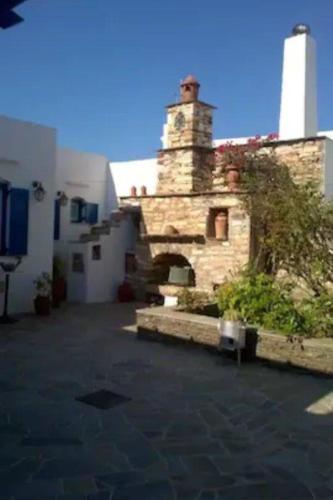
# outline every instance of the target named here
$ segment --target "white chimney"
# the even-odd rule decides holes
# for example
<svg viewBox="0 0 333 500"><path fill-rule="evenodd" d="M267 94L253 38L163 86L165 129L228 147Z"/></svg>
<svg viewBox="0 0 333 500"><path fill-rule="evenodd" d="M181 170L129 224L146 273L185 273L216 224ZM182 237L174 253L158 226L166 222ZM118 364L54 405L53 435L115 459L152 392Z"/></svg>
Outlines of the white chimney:
<svg viewBox="0 0 333 500"><path fill-rule="evenodd" d="M279 131L280 139L291 139L316 136L318 131L317 100L316 63L316 43L310 34L310 29L307 25L299 24L293 30L293 35L285 40L282 83L282 88Z"/></svg>

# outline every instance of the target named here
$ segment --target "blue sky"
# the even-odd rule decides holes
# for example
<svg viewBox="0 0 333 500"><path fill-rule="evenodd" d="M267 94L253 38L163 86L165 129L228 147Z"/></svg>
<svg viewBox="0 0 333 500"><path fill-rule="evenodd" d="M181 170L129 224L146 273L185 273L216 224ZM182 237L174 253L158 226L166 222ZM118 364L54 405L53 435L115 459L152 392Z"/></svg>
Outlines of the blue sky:
<svg viewBox="0 0 333 500"><path fill-rule="evenodd" d="M195 74L202 84L201 99L219 107L215 113L214 138L247 135L277 131L279 110L283 41L297 22L309 23L318 46L319 121L321 129L333 129L333 31L331 27L333 18L333 0L186 0L139 0L29 0L17 10L26 20L15 28L0 32L0 63L1 71L0 114L7 115L56 127L59 135L59 143L66 147L105 154L112 160L136 159L154 156L160 145L160 137L165 116L164 106L177 100L179 80L189 73Z"/></svg>

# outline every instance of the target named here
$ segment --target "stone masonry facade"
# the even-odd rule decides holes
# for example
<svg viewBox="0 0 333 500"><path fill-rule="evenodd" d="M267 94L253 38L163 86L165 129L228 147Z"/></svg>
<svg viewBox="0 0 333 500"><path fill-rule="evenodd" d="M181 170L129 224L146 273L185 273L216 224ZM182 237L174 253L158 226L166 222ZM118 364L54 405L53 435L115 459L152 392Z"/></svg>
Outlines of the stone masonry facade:
<svg viewBox="0 0 333 500"><path fill-rule="evenodd" d="M138 295L142 299L147 292L164 296L178 294L182 287L164 281L160 282L152 279L157 259L172 257L170 267L177 257L181 257L194 272L196 281L190 285L200 291L210 292L234 273L250 262L254 249L254 238L249 217L242 207L242 199L244 195L240 188L236 191L230 191L222 174L214 161L214 150L212 146L212 119L213 107L198 100L199 83L192 77L188 77L181 86L181 102L167 107L167 118L165 146L158 154L159 169L157 194L137 197L122 197L123 207L130 205L131 209L135 208L140 215L140 233L136 248L137 271L130 277ZM266 144L263 148L274 149L277 156L289 166L297 181L314 180L323 188L324 184L325 142L322 137L289 141L280 141ZM214 236L214 220L221 211L227 218L226 236L222 241ZM184 88L187 93L184 99Z"/></svg>

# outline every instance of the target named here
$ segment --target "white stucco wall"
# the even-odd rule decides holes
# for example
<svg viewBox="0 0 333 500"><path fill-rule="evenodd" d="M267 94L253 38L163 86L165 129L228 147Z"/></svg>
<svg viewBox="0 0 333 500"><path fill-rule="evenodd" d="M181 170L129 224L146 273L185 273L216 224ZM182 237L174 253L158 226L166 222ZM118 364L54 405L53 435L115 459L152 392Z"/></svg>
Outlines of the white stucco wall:
<svg viewBox="0 0 333 500"><path fill-rule="evenodd" d="M68 243L68 302L81 302L92 303L113 301L116 300L118 288L125 278L125 253L135 250L136 231L129 215L120 223L119 227L112 227L110 235L101 235L99 241L83 243ZM81 253L83 257L84 267L84 273L74 272L72 268L72 257L73 253ZM94 245L101 245L101 260L92 260L92 250Z"/></svg>
<svg viewBox="0 0 333 500"><path fill-rule="evenodd" d="M110 162L109 165L111 175L117 196L128 196L130 193L131 186L136 186L139 195L141 186L146 185L148 194L154 194L156 191L158 176L158 166L156 157L151 159L117 162Z"/></svg>
<svg viewBox="0 0 333 500"><path fill-rule="evenodd" d="M318 128L317 105L316 60L316 42L309 34L302 34L286 38L284 46L284 52L282 82L280 118L279 135L282 140L313 136L317 135Z"/></svg>
<svg viewBox="0 0 333 500"><path fill-rule="evenodd" d="M60 239L55 242L55 252L61 256L64 260L67 260L67 247L69 241L78 240L80 234L90 231L90 225L84 222L80 223L72 223L70 219L70 209L71 205L70 200L76 197L80 197L91 203L97 203L99 207L98 212L98 216L99 222L107 218L109 212L116 204L116 198L114 194L109 200L108 180L108 161L106 157L91 153L80 152L68 149L58 148L57 155L56 191L64 191L69 199L67 206L61 207L60 228Z"/></svg>
<svg viewBox="0 0 333 500"><path fill-rule="evenodd" d="M29 212L28 255L24 257L22 263L11 279L9 303L9 312L15 313L20 312L28 312L32 310L34 293L33 280L43 271L52 273L53 241L54 205L55 191L56 151L56 131L51 128L0 116L0 177L11 183L13 187L28 189L32 194L32 181L41 181L47 193L43 202L37 202L30 193ZM2 312L3 294L0 293L0 307ZM0 256L1 261L13 259ZM0 281L4 277L0 275Z"/></svg>

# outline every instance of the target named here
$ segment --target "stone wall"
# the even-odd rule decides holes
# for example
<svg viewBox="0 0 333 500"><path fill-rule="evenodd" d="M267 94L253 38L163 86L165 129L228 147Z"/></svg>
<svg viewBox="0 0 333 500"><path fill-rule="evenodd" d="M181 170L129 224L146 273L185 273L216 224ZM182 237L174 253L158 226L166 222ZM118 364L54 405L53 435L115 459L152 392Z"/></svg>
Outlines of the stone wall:
<svg viewBox="0 0 333 500"><path fill-rule="evenodd" d="M190 103L180 103L166 107L168 111L167 122L167 133L168 137L167 148L175 148L191 146L198 146L208 148L212 148L212 115L213 107L199 101L195 101ZM183 128L179 129L175 126L177 116L180 112L184 118Z"/></svg>
<svg viewBox="0 0 333 500"><path fill-rule="evenodd" d="M219 344L219 337L217 327L217 319L178 311L172 308L160 307L142 309L137 311L137 319L138 335L161 341L161 340L171 338L192 342L206 346L217 348ZM257 354L258 358L295 366L333 375L333 339L304 339L302 343L297 341L291 342L285 336L260 331L257 346Z"/></svg>
<svg viewBox="0 0 333 500"><path fill-rule="evenodd" d="M144 288L153 265L153 259L158 255L166 253L182 255L188 260L195 272L196 278L196 286L198 290L211 291L215 285L220 284L228 277L248 263L251 249L251 231L249 218L240 205L240 195L228 193L205 193L200 195L166 196L142 197L140 201L142 216L141 239L137 242L136 253L138 272L133 278L137 289ZM207 232L212 209L228 209L228 238L225 242L217 240ZM166 228L170 225L174 226L179 234L172 237L165 236Z"/></svg>
<svg viewBox="0 0 333 500"><path fill-rule="evenodd" d="M278 141L263 148L262 151L269 153L274 150L277 157L281 162L289 167L294 179L298 182L302 182L313 181L318 183L320 188L324 191L325 175L325 141L323 137L285 141ZM225 179L220 166L215 164L212 180L213 190L219 191L226 189Z"/></svg>
<svg viewBox="0 0 333 500"><path fill-rule="evenodd" d="M194 147L182 148L165 149L160 152L158 160L159 165L157 194L182 193L187 193L211 190L214 155L212 148Z"/></svg>

